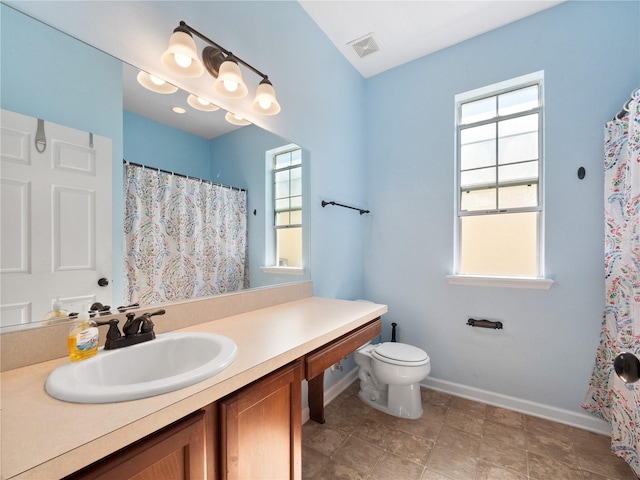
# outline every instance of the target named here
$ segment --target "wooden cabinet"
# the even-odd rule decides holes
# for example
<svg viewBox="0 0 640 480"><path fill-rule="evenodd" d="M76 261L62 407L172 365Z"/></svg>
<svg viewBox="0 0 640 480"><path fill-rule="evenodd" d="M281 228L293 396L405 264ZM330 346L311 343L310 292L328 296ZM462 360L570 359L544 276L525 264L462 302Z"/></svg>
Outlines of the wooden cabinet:
<svg viewBox="0 0 640 480"><path fill-rule="evenodd" d="M183 419L69 476L64 480L189 480L243 480L300 480L302 476L301 442L302 426L301 386L303 378L309 379L309 399L311 418L324 423L324 391L323 378L324 370L379 334L382 321L378 318L365 325L329 343L298 360L277 370Z"/></svg>
<svg viewBox="0 0 640 480"><path fill-rule="evenodd" d="M221 435L221 447L220 470L221 478L226 480L247 479L253 480L288 479L301 479L301 399L302 361L296 361L220 401L219 416Z"/></svg>
<svg viewBox="0 0 640 480"><path fill-rule="evenodd" d="M66 478L65 480L183 480L225 479L270 480L301 479L301 399L302 361L299 360L274 372L242 389L155 433Z"/></svg>
<svg viewBox="0 0 640 480"><path fill-rule="evenodd" d="M206 478L207 460L206 435L206 411L201 410L145 438L66 478L65 480L118 480L122 479L143 480L200 480Z"/></svg>

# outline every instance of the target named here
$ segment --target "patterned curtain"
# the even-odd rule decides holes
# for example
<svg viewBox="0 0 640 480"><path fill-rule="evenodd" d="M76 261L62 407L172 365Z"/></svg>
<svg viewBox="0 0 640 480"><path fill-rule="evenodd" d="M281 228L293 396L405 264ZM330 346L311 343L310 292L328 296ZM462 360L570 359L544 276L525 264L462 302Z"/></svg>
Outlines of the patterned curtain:
<svg viewBox="0 0 640 480"><path fill-rule="evenodd" d="M612 451L627 461L640 478L640 383L626 384L613 371L613 360L621 351L640 355L640 89L637 89L628 105L628 111L623 116L619 115L605 125L605 264L605 285L606 289L604 320L601 329L601 339L596 354L595 366L583 408L611 423L612 430L611 437Z"/></svg>
<svg viewBox="0 0 640 480"><path fill-rule="evenodd" d="M188 299L248 288L246 192L196 179L188 178L134 165L127 165L125 175L125 264L128 281L127 303L147 304Z"/></svg>

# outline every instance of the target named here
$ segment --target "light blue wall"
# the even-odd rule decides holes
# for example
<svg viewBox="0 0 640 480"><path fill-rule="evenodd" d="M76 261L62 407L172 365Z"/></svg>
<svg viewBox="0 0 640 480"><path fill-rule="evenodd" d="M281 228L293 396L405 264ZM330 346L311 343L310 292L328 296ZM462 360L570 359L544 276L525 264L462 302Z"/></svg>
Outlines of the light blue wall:
<svg viewBox="0 0 640 480"><path fill-rule="evenodd" d="M0 69L0 104L2 108L110 138L112 142L113 162L113 225L122 225L122 179L121 175L123 131L122 106L122 67L121 62L101 52L1 4L0 9L0 41L2 65ZM113 258L122 258L123 246L122 235L113 235ZM122 298L123 284L117 280L112 285L115 297ZM123 263L113 263L115 277L122 278Z"/></svg>
<svg viewBox="0 0 640 480"><path fill-rule="evenodd" d="M366 166L367 202L371 212L365 244L365 297L390 305L385 321L399 323L399 340L418 345L430 353L433 378L578 412L590 379L604 304L603 243L603 124L619 110L640 81L639 2L569 2L379 75L366 81ZM545 72L545 150L546 271L556 282L549 291L449 286L444 276L452 273L454 212L454 94L540 70ZM467 327L466 320L471 317L503 321L503 331ZM586 178L580 182L575 173L580 166L586 167Z"/></svg>
<svg viewBox="0 0 640 480"><path fill-rule="evenodd" d="M210 179L210 163L209 140L180 130L141 116L128 111L124 111L124 149L124 159L133 162L203 179Z"/></svg>
<svg viewBox="0 0 640 480"><path fill-rule="evenodd" d="M266 244L274 240L266 238L267 231L272 227L267 227L267 206L265 202L266 187L271 181L271 176L267 176L265 151L291 144L290 141L253 125L250 125L211 140L211 177L219 182L247 189L248 232L250 288L310 279L308 266L306 266L304 276L266 273L260 268L265 266ZM308 215L303 215L303 259L309 259L308 234L310 225ZM309 167L307 155L303 155L303 171L308 173ZM304 201L308 200L308 192L309 182L305 181L304 190ZM310 209L306 206L305 213Z"/></svg>
<svg viewBox="0 0 640 480"><path fill-rule="evenodd" d="M356 213L335 207L321 208L321 200L333 200L348 204L365 205L365 185L363 175L365 169L364 104L364 80L343 57L296 1L248 1L244 2L215 2L215 15L207 19L206 31L215 32L215 39L224 45L233 45L233 49L265 70L276 89L282 112L276 116L263 118L260 126L294 142L310 152L310 222L311 267L315 295L342 298L360 298L363 293L363 249L365 220Z"/></svg>

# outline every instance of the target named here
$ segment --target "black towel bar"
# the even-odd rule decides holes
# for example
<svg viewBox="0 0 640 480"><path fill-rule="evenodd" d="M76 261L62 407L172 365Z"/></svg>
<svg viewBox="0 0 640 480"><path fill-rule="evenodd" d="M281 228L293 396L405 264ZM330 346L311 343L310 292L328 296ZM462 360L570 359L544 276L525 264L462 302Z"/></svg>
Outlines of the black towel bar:
<svg viewBox="0 0 640 480"><path fill-rule="evenodd" d="M338 206L359 211L360 215L362 215L366 213L370 213L370 211L338 203L334 201L326 201L322 200L321 204L323 208L328 205L331 205Z"/></svg>

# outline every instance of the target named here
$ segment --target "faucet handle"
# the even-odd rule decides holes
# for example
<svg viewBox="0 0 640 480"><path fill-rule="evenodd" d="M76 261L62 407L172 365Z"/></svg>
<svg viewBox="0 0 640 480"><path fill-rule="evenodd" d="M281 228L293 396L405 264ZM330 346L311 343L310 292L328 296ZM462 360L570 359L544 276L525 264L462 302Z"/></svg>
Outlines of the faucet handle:
<svg viewBox="0 0 640 480"><path fill-rule="evenodd" d="M118 327L119 320L114 318L104 321L94 321L99 326L105 325L109 325L109 329L106 338L106 342L109 343L114 340L121 337L121 333Z"/></svg>
<svg viewBox="0 0 640 480"><path fill-rule="evenodd" d="M145 316L145 318L142 322L140 329L140 333L146 333L153 332L154 324L152 320L147 316Z"/></svg>

